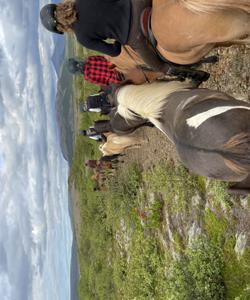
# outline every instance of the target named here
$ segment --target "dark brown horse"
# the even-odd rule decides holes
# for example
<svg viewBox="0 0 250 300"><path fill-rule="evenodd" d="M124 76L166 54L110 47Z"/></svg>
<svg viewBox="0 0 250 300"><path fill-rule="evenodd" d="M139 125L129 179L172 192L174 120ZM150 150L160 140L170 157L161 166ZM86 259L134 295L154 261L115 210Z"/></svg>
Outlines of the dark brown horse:
<svg viewBox="0 0 250 300"><path fill-rule="evenodd" d="M184 165L195 173L206 177L233 182L238 182L235 187L246 191L250 191L250 182L248 179L250 172L250 105L246 102L237 100L230 96L221 92L204 89L200 89L192 88L191 84L176 82L161 83L156 81L155 83L138 86L129 85L121 88L117 93L118 107L118 114L127 120L127 124L135 125L135 120L139 120L139 115L143 120L147 119L166 135L175 145L180 158ZM115 120L113 120L113 126L115 126Z"/></svg>

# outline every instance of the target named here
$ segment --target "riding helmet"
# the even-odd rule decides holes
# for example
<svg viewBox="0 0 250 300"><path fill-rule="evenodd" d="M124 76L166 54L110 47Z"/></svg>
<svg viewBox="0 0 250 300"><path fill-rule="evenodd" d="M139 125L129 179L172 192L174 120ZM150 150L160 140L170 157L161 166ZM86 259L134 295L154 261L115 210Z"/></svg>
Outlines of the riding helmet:
<svg viewBox="0 0 250 300"><path fill-rule="evenodd" d="M55 4L46 4L40 11L40 18L43 25L47 30L55 33L62 34L64 33L60 31L56 28L57 23L55 16L55 13L57 5Z"/></svg>
<svg viewBox="0 0 250 300"><path fill-rule="evenodd" d="M74 58L69 58L67 62L67 67L69 72L73 74L82 74L83 72L84 65L84 61L79 60Z"/></svg>
<svg viewBox="0 0 250 300"><path fill-rule="evenodd" d="M80 129L79 134L85 136L87 135L87 131L85 130L81 130Z"/></svg>

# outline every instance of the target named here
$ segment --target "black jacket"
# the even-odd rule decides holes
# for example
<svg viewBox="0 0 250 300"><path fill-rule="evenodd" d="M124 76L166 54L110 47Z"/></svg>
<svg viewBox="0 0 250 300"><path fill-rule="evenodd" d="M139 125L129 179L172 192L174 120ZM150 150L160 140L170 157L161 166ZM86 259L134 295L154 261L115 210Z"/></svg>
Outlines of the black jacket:
<svg viewBox="0 0 250 300"><path fill-rule="evenodd" d="M118 56L121 51L121 44L123 45L127 43L130 28L131 6L130 0L76 0L75 2L78 19L73 26L74 31L78 41L87 48L104 53L111 56ZM106 39L114 39L117 41L112 44L105 42Z"/></svg>

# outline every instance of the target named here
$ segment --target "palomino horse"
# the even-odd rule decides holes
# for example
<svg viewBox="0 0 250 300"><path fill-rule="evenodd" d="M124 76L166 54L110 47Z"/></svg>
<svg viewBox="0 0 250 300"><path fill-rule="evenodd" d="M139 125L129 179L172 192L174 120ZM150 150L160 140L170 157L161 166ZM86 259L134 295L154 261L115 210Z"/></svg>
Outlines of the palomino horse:
<svg viewBox="0 0 250 300"><path fill-rule="evenodd" d="M166 135L175 145L180 158L184 165L195 173L206 177L238 183L233 187L249 192L250 188L250 105L246 102L238 100L224 93L206 89L200 89L192 88L191 84L183 82L156 82L139 86L129 85L120 88L117 93L118 109L118 114L127 120L127 124L132 121L134 127L134 120L141 116L142 119L147 119ZM112 125L115 126L115 119Z"/></svg>
<svg viewBox="0 0 250 300"><path fill-rule="evenodd" d="M223 45L229 45L235 43L250 43L250 0L152 0L151 30L154 37L157 42L157 49L163 57L172 62L183 65L188 64L192 64L200 61L205 56L215 47Z"/></svg>
<svg viewBox="0 0 250 300"><path fill-rule="evenodd" d="M107 136L107 141L103 144L99 146L100 151L102 152L104 156L108 156L116 154L120 154L126 150L127 149L137 148L141 146L143 144L147 142L147 140L134 134L135 133L120 136L115 133L109 133Z"/></svg>
<svg viewBox="0 0 250 300"><path fill-rule="evenodd" d="M218 46L228 46L235 43L250 43L250 0L153 0L152 3L153 8L149 25L157 44L156 48L159 54L167 60L180 65L186 65L198 63L205 56L214 48ZM138 66L146 65L141 57L130 46L124 46L119 57L105 57L114 64L119 71L127 75L130 80L136 84L140 84L147 81L151 82L163 75L159 72L143 71Z"/></svg>

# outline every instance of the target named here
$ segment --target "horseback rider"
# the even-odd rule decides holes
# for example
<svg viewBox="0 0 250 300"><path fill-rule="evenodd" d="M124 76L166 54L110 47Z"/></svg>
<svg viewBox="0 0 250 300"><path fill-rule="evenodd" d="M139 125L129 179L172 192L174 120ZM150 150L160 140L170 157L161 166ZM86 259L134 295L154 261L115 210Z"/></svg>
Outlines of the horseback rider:
<svg viewBox="0 0 250 300"><path fill-rule="evenodd" d="M93 112L100 113L100 115L105 115L109 114L112 108L112 106L110 102L109 101L109 96L107 92L102 92L100 93L91 95L86 98L86 101L81 102L80 105L80 112Z"/></svg>
<svg viewBox="0 0 250 300"><path fill-rule="evenodd" d="M125 79L123 74L117 71L113 65L103 56L97 55L87 57L85 60L79 60L75 58L69 58L67 62L67 67L70 73L75 74L83 75L84 79L94 84L102 86L107 86L111 84L120 84Z"/></svg>
<svg viewBox="0 0 250 300"><path fill-rule="evenodd" d="M80 135L84 136L89 137L89 138L99 142L104 142L106 141L106 137L101 133L96 132L94 128L92 127L89 128L85 130L80 130Z"/></svg>
<svg viewBox="0 0 250 300"><path fill-rule="evenodd" d="M104 53L110 56L117 56L120 54L122 45L129 45L140 55L147 65L154 70L173 75L195 79L197 81L204 81L209 78L209 74L203 71L194 70L168 62L164 62L158 55L148 40L143 34L141 29L140 20L142 12L146 7L151 6L151 0L139 0L135 1L129 0L74 0L76 1L68 0L58 4L48 4L43 7L40 12L41 21L45 28L50 31L61 34L65 32L74 32L79 43L90 49ZM113 43L107 42L106 39L114 39Z"/></svg>
<svg viewBox="0 0 250 300"><path fill-rule="evenodd" d="M109 96L107 92L101 92L101 93L88 96L86 100L87 105L89 113L90 112L100 112L101 115L105 115L109 114L112 108L112 106L109 100Z"/></svg>

